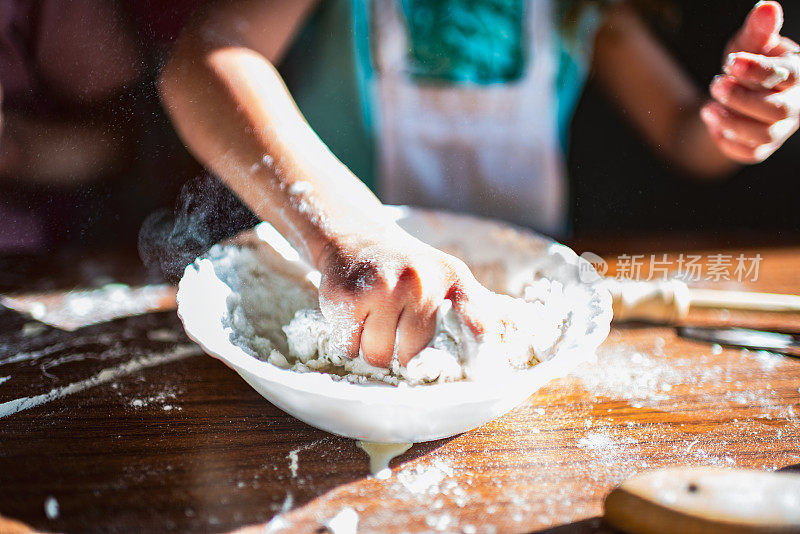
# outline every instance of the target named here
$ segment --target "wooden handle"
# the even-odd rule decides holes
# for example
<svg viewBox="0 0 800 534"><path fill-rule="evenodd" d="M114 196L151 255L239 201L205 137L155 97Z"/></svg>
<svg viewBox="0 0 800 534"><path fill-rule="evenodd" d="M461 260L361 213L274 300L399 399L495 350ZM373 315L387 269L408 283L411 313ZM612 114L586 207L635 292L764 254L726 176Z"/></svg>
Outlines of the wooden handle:
<svg viewBox="0 0 800 534"><path fill-rule="evenodd" d="M794 295L736 291L690 288L690 304L695 307L712 308L720 308L775 312L800 312L800 296Z"/></svg>
<svg viewBox="0 0 800 534"><path fill-rule="evenodd" d="M654 282L646 281L607 280L602 283L611 292L614 317L614 321L648 321L658 323L670 323L678 321L688 314L690 299L689 290L684 282L677 280L666 280Z"/></svg>
<svg viewBox="0 0 800 534"><path fill-rule="evenodd" d="M612 526L630 534L705 533L795 533L800 532L800 475L788 473L773 473L748 470L703 467L699 468L672 468L641 474L625 482L610 493L605 502L605 519Z"/></svg>
<svg viewBox="0 0 800 534"><path fill-rule="evenodd" d="M607 280L602 283L611 292L613 303L614 319L618 321L649 321L659 323L673 323L686 317L690 308L710 308L748 310L755 311L800 313L800 296L792 295L694 288L690 288L680 280L649 281Z"/></svg>

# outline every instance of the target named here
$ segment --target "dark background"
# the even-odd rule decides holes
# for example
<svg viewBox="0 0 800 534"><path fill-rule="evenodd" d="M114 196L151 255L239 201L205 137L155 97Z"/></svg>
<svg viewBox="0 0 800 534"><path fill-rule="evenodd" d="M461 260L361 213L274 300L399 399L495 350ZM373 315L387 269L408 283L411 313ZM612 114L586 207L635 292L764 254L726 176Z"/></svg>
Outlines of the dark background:
<svg viewBox="0 0 800 534"><path fill-rule="evenodd" d="M754 235L800 243L800 210L796 204L800 187L800 135L795 135L765 163L744 168L732 178L716 182L701 182L681 175L678 170L667 165L644 146L638 135L597 86L590 81L574 119L569 163L573 228L576 237L601 234L630 235L640 233L708 233L732 243L740 238L750 240ZM669 2L675 8L676 24L672 24L667 15L647 21L700 86L705 87L720 70L725 43L741 25L754 2L738 0L707 2L685 0ZM786 0L783 4L786 17L783 35L800 41L800 4Z"/></svg>
<svg viewBox="0 0 800 534"><path fill-rule="evenodd" d="M600 236L610 242L619 236L665 236L674 241L703 235L706 243L723 246L800 243L800 210L796 206L800 185L800 135L795 135L765 163L744 168L731 178L710 182L698 181L663 163L643 142L619 111L590 79L572 124L569 166L573 240L584 242ZM187 257L254 222L252 218L224 188L205 175L183 147L160 106L155 88L159 65L165 60L169 46L167 42L155 51L147 71L137 88L120 100L118 114L128 117L129 127L137 133L136 155L123 176L117 175L69 189L53 187L37 188L0 183L0 201L35 208L43 215L49 237L44 252L127 246L134 248L145 218L153 213L145 229L160 236L175 224L164 250L143 250L143 256ZM754 2L750 0L703 2L684 0L639 0L659 7L647 16L647 21L705 94L710 80L720 71L725 43L740 28ZM797 1L782 1L787 18L783 34L800 41L800 6ZM203 194L177 200L179 189L188 182L187 191L201 190ZM158 20L178 19L177 12L161 11ZM291 87L292 70L285 65L281 69ZM217 199L199 206L196 198ZM0 221L0 232L5 230L4 221Z"/></svg>

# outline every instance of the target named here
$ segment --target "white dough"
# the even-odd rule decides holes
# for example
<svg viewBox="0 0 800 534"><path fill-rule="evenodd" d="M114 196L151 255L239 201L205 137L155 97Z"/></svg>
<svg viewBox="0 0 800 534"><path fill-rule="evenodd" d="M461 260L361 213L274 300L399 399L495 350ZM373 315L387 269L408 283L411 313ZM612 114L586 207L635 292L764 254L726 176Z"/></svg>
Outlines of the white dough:
<svg viewBox="0 0 800 534"><path fill-rule="evenodd" d="M255 356L281 368L301 372L325 372L354 383L377 381L397 386L496 378L508 372L529 368L552 356L570 321L569 290L557 281L539 280L525 286L525 300L498 294L493 301L496 316L508 319L497 324L478 339L459 317L449 300L444 300L437 310L435 335L427 347L403 366L395 359L389 368L374 367L362 356L348 358L340 340L349 338L336 321L329 321L319 309L317 292L307 272L292 272L276 267L275 260L245 248L217 247L210 252L221 275L229 265L241 289L228 298L228 314L234 343L249 350Z"/></svg>

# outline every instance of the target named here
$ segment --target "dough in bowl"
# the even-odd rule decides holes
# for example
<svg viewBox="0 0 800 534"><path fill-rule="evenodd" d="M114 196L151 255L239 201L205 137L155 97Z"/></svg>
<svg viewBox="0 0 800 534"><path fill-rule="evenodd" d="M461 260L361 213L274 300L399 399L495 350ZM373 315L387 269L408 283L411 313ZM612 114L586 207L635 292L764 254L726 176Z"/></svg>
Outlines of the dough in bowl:
<svg viewBox="0 0 800 534"><path fill-rule="evenodd" d="M363 358L347 359L337 350L336 329L319 313L317 288L320 273L309 268L271 226L263 224L228 244L218 245L187 268L179 289L179 312L189 335L208 351L236 370L254 387L275 404L308 423L339 434L368 441L411 442L435 439L468 430L510 409L550 379L564 374L591 356L608 333L611 301L606 291L582 282L581 270L592 268L568 249L542 237L503 224L465 216L394 207L399 224L425 242L462 258L482 283L494 291L508 295L502 305L516 327L490 342L475 339L446 303L438 310L437 333L430 345L403 368L396 363L389 370L370 366Z"/></svg>

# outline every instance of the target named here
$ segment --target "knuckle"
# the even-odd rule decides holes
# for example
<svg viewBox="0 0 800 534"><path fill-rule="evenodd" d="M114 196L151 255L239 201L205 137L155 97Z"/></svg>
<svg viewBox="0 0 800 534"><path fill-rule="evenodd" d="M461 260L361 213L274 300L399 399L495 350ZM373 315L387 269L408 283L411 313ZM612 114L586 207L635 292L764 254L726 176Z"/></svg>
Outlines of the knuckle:
<svg viewBox="0 0 800 534"><path fill-rule="evenodd" d="M794 111L791 105L787 101L780 99L782 100L775 100L771 102L773 109L776 120L781 120L789 118L794 115Z"/></svg>
<svg viewBox="0 0 800 534"><path fill-rule="evenodd" d="M418 267L411 265L405 265L399 271L397 281L397 288L402 291L409 291L413 293L419 293L422 289L422 277Z"/></svg>
<svg viewBox="0 0 800 534"><path fill-rule="evenodd" d="M458 282L454 282L448 289L445 298L450 300L455 303L461 302L466 300L467 293L463 285Z"/></svg>
<svg viewBox="0 0 800 534"><path fill-rule="evenodd" d="M385 275L384 277L377 265L373 261L367 260L360 260L352 263L345 268L342 273L339 281L343 290L358 295L386 289L387 285Z"/></svg>
<svg viewBox="0 0 800 534"><path fill-rule="evenodd" d="M742 62L741 68L745 77L749 77L754 78L763 76L765 73L765 69L763 65L756 61L751 59L747 59Z"/></svg>

